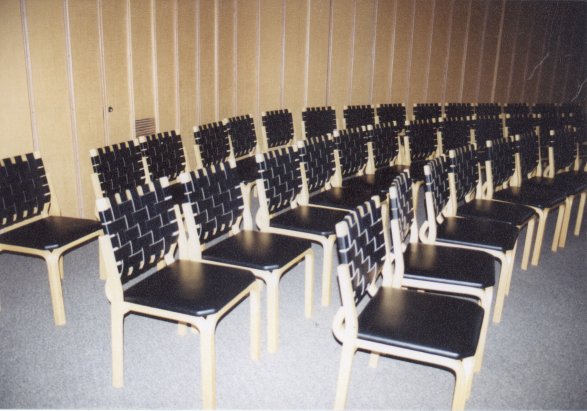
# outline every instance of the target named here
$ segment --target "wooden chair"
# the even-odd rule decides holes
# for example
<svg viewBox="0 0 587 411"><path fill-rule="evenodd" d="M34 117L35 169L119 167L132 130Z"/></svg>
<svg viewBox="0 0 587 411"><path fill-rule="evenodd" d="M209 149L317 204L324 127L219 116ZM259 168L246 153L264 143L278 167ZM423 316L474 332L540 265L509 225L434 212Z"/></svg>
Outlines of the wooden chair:
<svg viewBox="0 0 587 411"><path fill-rule="evenodd" d="M172 130L146 136L140 136L138 140L140 145L142 155L146 159L149 181L154 181L163 177L167 177L170 183L172 195L177 204L181 204L183 197L183 188L177 181L179 175L189 169L184 151L180 133L176 130Z"/></svg>
<svg viewBox="0 0 587 411"><path fill-rule="evenodd" d="M302 125L305 138L314 137L333 133L337 128L336 110L328 105L324 107L307 107L302 113Z"/></svg>
<svg viewBox="0 0 587 411"><path fill-rule="evenodd" d="M406 109L405 105L402 103L389 103L385 104L377 104L375 110L376 110L377 124L391 123L395 123L398 127L402 128L406 121L407 120Z"/></svg>
<svg viewBox="0 0 587 411"><path fill-rule="evenodd" d="M240 224L246 204L242 200L241 192L245 189L244 183L240 183L235 164L222 163L180 175L180 180L184 188L185 196L182 207L188 234L188 259L197 260L212 261L219 264L250 269L256 277L261 279L267 284L267 331L269 352L276 352L278 348L279 334L279 282L281 277L299 262L305 260L305 278L306 282L305 313L307 318L311 318L312 306L313 272L314 257L310 241L282 235L256 231L250 229L240 230Z"/></svg>
<svg viewBox="0 0 587 411"><path fill-rule="evenodd" d="M535 171L539 164L537 142L533 133L516 136L516 142L506 139L487 141L487 158L486 162L487 184L486 198L511 203L529 206L538 214L538 223L531 262L532 265L537 265L539 261L546 223L548 215L551 211L558 208L558 214L552 246L553 251L557 251L565 209L566 195L559 191L542 189L522 184L522 175L526 176Z"/></svg>
<svg viewBox="0 0 587 411"><path fill-rule="evenodd" d="M437 103L417 103L413 105L412 117L412 121L418 121L425 122L438 123L442 116L442 108L441 104Z"/></svg>
<svg viewBox="0 0 587 411"><path fill-rule="evenodd" d="M200 336L202 392L204 408L215 408L216 402L215 385L215 329L221 318L250 294L251 300L251 355L254 360L259 358L259 328L260 306L259 284L250 271L208 263L175 258L174 253L178 245L185 247L186 240L181 221L178 205L173 202L167 180L163 179L123 192L114 197L98 199L97 204L104 232L100 239L100 249L108 269L106 295L111 304L111 318L113 386L120 389L123 385L123 324L125 315L131 312L189 324L198 329Z"/></svg>
<svg viewBox="0 0 587 411"><path fill-rule="evenodd" d="M355 128L368 125L375 126L375 108L370 105L350 105L344 107L343 111L344 121L344 128Z"/></svg>
<svg viewBox="0 0 587 411"><path fill-rule="evenodd" d="M333 332L336 339L342 343L342 349L334 408L339 410L345 407L351 375L353 358L356 351L361 350L449 369L455 374L456 380L452 404L453 410L463 410L471 389L475 363L479 350L478 343L484 316L483 308L474 302L432 293L424 293L399 287L392 277L389 253L389 240L384 228L381 206L376 197L348 214L336 227L339 262L337 270L342 304L333 321ZM384 277L380 287L375 286L380 275Z"/></svg>
<svg viewBox="0 0 587 411"><path fill-rule="evenodd" d="M227 129L222 122L214 122L194 127L195 150L196 162L196 168L202 168L214 164L219 164L229 160L231 156L230 142Z"/></svg>
<svg viewBox="0 0 587 411"><path fill-rule="evenodd" d="M438 152L446 155L451 150L474 143L474 131L473 120L469 117L459 118L451 117L440 121L438 127L441 137L439 141Z"/></svg>
<svg viewBox="0 0 587 411"><path fill-rule="evenodd" d="M421 226L419 236L424 243L439 244L488 252L501 262L501 267L493 318L494 323L500 322L505 298L510 282L519 232L518 228L510 224L478 219L457 217L450 201L449 180L448 174L449 164L445 156L432 159L424 168L426 179L425 191L427 219Z"/></svg>
<svg viewBox="0 0 587 411"><path fill-rule="evenodd" d="M63 255L68 251L99 236L101 229L99 222L93 220L61 216L61 212L52 188L49 176L46 172L40 153L36 152L0 160L0 252L13 252L43 258L47 265L49 285L55 325L64 325L66 321L61 280L64 276L63 267Z"/></svg>
<svg viewBox="0 0 587 411"><path fill-rule="evenodd" d="M279 147L291 145L296 141L292 113L287 109L262 112L263 134L264 143L263 145L263 149L258 148L257 152L267 151Z"/></svg>
<svg viewBox="0 0 587 411"><path fill-rule="evenodd" d="M321 244L323 249L322 286L322 305L329 305L331 297L331 280L333 252L335 239L334 226L346 215L345 211L316 207L300 204L299 200L302 188L302 180L300 166L300 153L297 146L279 148L266 153L257 155L260 177L256 184L259 189L259 208L256 215L256 222L261 231L292 236L311 241Z"/></svg>
<svg viewBox="0 0 587 411"><path fill-rule="evenodd" d="M472 118L475 114L475 106L471 103L444 103L444 115L445 119L449 120L458 119Z"/></svg>
<svg viewBox="0 0 587 411"><path fill-rule="evenodd" d="M407 171L397 176L390 188L390 197L392 252L394 267L394 285L415 289L426 290L444 293L467 295L476 299L484 310L484 319L479 341L478 352L474 372L480 372L488 327L495 283L495 268L494 257L486 252L418 242L418 229L413 206L411 179Z"/></svg>
<svg viewBox="0 0 587 411"><path fill-rule="evenodd" d="M449 152L449 185L452 207L456 216L506 223L516 226L521 230L527 226L521 269L526 270L528 266L535 224L537 216L533 209L524 205L501 202L483 198L483 193L486 189L486 183L482 186L479 176L479 163L477 154L472 145L468 145Z"/></svg>

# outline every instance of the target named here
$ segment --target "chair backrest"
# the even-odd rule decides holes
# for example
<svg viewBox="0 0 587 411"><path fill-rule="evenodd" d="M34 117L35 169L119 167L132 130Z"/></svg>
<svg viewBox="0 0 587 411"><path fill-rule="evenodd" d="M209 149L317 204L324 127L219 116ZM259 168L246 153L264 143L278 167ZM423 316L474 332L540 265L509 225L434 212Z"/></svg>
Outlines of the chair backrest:
<svg viewBox="0 0 587 411"><path fill-rule="evenodd" d="M266 145L268 149L284 146L292 144L295 136L294 131L294 127L292 114L286 109L280 110L268 111L262 114L262 119L264 131L266 139Z"/></svg>
<svg viewBox="0 0 587 411"><path fill-rule="evenodd" d="M367 133L368 142L370 141L372 145L374 164L375 168L385 167L388 166L396 160L399 152L399 147L397 137L398 132L394 126L390 123L376 124L371 133Z"/></svg>
<svg viewBox="0 0 587 411"><path fill-rule="evenodd" d="M257 138L253 118L249 115L242 115L229 118L223 121L227 133L230 139L233 157L237 159L242 157L249 156L253 154L257 145Z"/></svg>
<svg viewBox="0 0 587 411"><path fill-rule="evenodd" d="M549 151L553 151L551 155L549 152L549 160L552 175L573 165L576 159L577 153L577 131L568 127L564 128L562 127L551 131L550 132L550 137L547 144Z"/></svg>
<svg viewBox="0 0 587 411"><path fill-rule="evenodd" d="M349 274L354 295L355 304L362 300L367 292L369 285L375 281L383 269L387 254L387 248L385 242L384 227L380 202L373 199L364 203L347 214L342 221L336 225L337 245L339 264L339 269L346 266Z"/></svg>
<svg viewBox="0 0 587 411"><path fill-rule="evenodd" d="M500 139L504 137L503 133L503 129L501 120L497 117L480 117L478 115L474 122L475 138L475 143L478 149L483 152L486 145L486 141Z"/></svg>
<svg viewBox="0 0 587 411"><path fill-rule="evenodd" d="M198 160L198 167L203 167L214 164L219 164L228 160L230 156L230 143L227 131L223 124L219 122L215 122L198 126L194 128L194 135L196 147L196 157Z"/></svg>
<svg viewBox="0 0 587 411"><path fill-rule="evenodd" d="M522 182L528 179L531 175L537 171L539 164L539 149L538 140L534 131L523 133L516 135L515 140L515 151L518 153L520 162L519 166L519 170Z"/></svg>
<svg viewBox="0 0 587 411"><path fill-rule="evenodd" d="M441 156L433 159L424 166L425 178L425 189L426 193L430 193L432 202L433 210L436 220L440 217L450 200L450 192L448 175L449 165L445 156Z"/></svg>
<svg viewBox="0 0 587 411"><path fill-rule="evenodd" d="M488 118L499 119L501 115L502 111L501 106L497 103L478 103L475 107L475 113L478 118Z"/></svg>
<svg viewBox="0 0 587 411"><path fill-rule="evenodd" d="M336 112L333 107L327 106L325 107L310 107L305 109L302 113L302 118L304 127L305 138L316 136L334 133L332 132L337 129Z"/></svg>
<svg viewBox="0 0 587 411"><path fill-rule="evenodd" d="M323 135L325 136L311 137L305 142L298 142L301 162L304 166L307 188L309 193L329 187L330 181L335 173L334 148L334 141L330 135Z"/></svg>
<svg viewBox="0 0 587 411"><path fill-rule="evenodd" d="M412 119L417 120L431 122L438 122L439 119L442 118L442 106L438 103L418 103L413 105L413 112Z"/></svg>
<svg viewBox="0 0 587 411"><path fill-rule="evenodd" d="M475 113L475 107L470 103L446 103L444 107L444 117L447 119L464 119L468 117L471 118Z"/></svg>
<svg viewBox="0 0 587 411"><path fill-rule="evenodd" d="M530 109L528 105L524 103L511 103L504 105L503 110L505 117L505 124L508 130L509 135L514 135L527 132L532 130L535 122L533 117L530 113Z"/></svg>
<svg viewBox="0 0 587 411"><path fill-rule="evenodd" d="M9 226L47 212L51 201L50 189L42 159L39 153L37 152L0 160L0 231Z"/></svg>
<svg viewBox="0 0 587 411"><path fill-rule="evenodd" d="M466 118L447 118L438 125L442 136L442 150L446 155L450 150L470 144L471 140L471 134L472 122Z"/></svg>
<svg viewBox="0 0 587 411"><path fill-rule="evenodd" d="M144 185L109 198L98 199L98 211L105 237L111 244L122 286L155 267L165 258L171 259L180 234L180 227L178 223L173 201L166 178Z"/></svg>
<svg viewBox="0 0 587 411"><path fill-rule="evenodd" d="M454 190L450 190L455 194L454 202L468 201L475 192L479 181L479 177L478 158L473 146L469 145L449 151L449 175L452 175L452 180L454 183Z"/></svg>
<svg viewBox="0 0 587 411"><path fill-rule="evenodd" d="M369 105L350 105L344 107L343 113L345 122L345 128L353 128L375 124L375 110L373 106Z"/></svg>
<svg viewBox="0 0 587 411"><path fill-rule="evenodd" d="M300 166L300 152L296 146L290 146L276 149L266 153L256 155L260 178L262 179L262 186L258 184L259 189L262 187L265 193L267 201L267 209L270 214L278 212L292 206L301 192L302 184Z"/></svg>
<svg viewBox="0 0 587 411"><path fill-rule="evenodd" d="M486 159L489 163L489 167L486 162L486 171L491 171L493 184L493 188L499 187L505 183L509 183L515 173L514 144L512 138L508 137L495 140L486 141Z"/></svg>
<svg viewBox="0 0 587 411"><path fill-rule="evenodd" d="M402 103L390 103L388 104L380 104L376 106L376 111L377 119L379 124L387 123L396 124L398 128L402 129L407 119L406 114L406 106Z"/></svg>
<svg viewBox="0 0 587 411"><path fill-rule="evenodd" d="M147 183L147 177L145 169L145 165L138 140L134 139L132 140L95 149L90 151L92 166L94 174L97 178L94 180L99 187L95 187L97 197L109 197L121 192L141 186Z"/></svg>
<svg viewBox="0 0 587 411"><path fill-rule="evenodd" d="M342 179L356 175L363 171L367 163L368 157L367 149L366 145L368 140L367 131L359 128L352 129L336 130L334 133L334 145L340 168L339 172Z"/></svg>
<svg viewBox="0 0 587 411"><path fill-rule="evenodd" d="M139 137L140 148L143 155L146 159L151 182L162 177L166 177L171 181L175 180L186 168L186 160L182 142L181 135L174 130L146 136Z"/></svg>
<svg viewBox="0 0 587 411"><path fill-rule="evenodd" d="M193 223L201 246L229 232L234 226L238 226L242 218L244 206L239 178L237 172L236 167L227 162L198 169L182 175L181 182L184 186L184 202L182 206L186 217L186 224L189 228ZM190 212L186 214L186 207L189 207Z"/></svg>
<svg viewBox="0 0 587 411"><path fill-rule="evenodd" d="M390 188L390 219L397 222L399 239L403 244L409 237L413 231L416 235L418 230L414 227L415 215L413 205L412 183L409 175L409 171L405 171L398 175L394 180ZM393 247L397 253L402 253L402 250L397 250L395 242ZM413 227L416 230L412 231Z"/></svg>
<svg viewBox="0 0 587 411"><path fill-rule="evenodd" d="M409 146L410 161L427 160L437 152L437 125L430 122L423 121L415 121L410 123L406 126L405 135L406 146Z"/></svg>

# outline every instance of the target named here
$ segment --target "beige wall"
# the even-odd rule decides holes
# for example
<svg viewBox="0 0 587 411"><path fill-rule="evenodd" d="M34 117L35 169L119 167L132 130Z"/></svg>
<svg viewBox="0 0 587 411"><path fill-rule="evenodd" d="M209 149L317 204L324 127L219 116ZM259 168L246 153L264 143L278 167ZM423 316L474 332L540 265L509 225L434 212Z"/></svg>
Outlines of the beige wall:
<svg viewBox="0 0 587 411"><path fill-rule="evenodd" d="M419 102L558 102L574 99L585 104L587 87L580 88L585 80L587 2L568 1L466 0L1 0L0 61L2 72L0 79L0 159L38 149L43 154L65 214L93 216L94 201L89 178L89 149L133 138L135 118L155 117L158 130L180 129L190 162L193 166L192 126L242 114L252 115L259 133L261 112L281 108L291 109L299 133L302 108L328 104L337 107L339 123L342 127L342 107L347 104L375 104L385 102L403 102L409 105Z"/></svg>

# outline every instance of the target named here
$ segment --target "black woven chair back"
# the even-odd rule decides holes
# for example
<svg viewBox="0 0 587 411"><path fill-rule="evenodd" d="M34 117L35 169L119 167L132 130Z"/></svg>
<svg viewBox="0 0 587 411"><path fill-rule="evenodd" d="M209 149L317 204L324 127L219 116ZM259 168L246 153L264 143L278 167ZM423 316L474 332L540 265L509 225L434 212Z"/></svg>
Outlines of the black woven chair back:
<svg viewBox="0 0 587 411"><path fill-rule="evenodd" d="M203 166L208 166L214 164L219 164L228 160L230 153L230 145L227 131L223 124L219 122L215 122L199 126L197 131L194 132L195 142L199 147Z"/></svg>
<svg viewBox="0 0 587 411"><path fill-rule="evenodd" d="M140 146L142 154L146 158L151 180L153 181L162 177L166 177L171 181L177 179L180 173L184 171L186 167L186 161L181 136L174 130L147 136L140 142Z"/></svg>
<svg viewBox="0 0 587 411"><path fill-rule="evenodd" d="M575 160L577 152L577 132L568 128L560 128L554 131L554 135L549 136L548 147L552 147L554 154L554 158L556 170L555 171L564 169L572 166Z"/></svg>
<svg viewBox="0 0 587 411"><path fill-rule="evenodd" d="M545 155L550 139L550 131L559 129L564 126L564 121L562 117L559 113L556 105L549 103L539 103L532 106L533 119L534 125L538 127L538 133L539 142L543 155Z"/></svg>
<svg viewBox="0 0 587 411"><path fill-rule="evenodd" d="M440 216L443 210L450 200L450 195L448 175L449 164L445 156L440 156L428 162L425 168L429 167L430 173L425 173L425 191L432 193L432 200L435 216Z"/></svg>
<svg viewBox="0 0 587 411"><path fill-rule="evenodd" d="M529 106L524 103L510 103L503 106L503 111L506 116L505 123L510 135L514 135L531 131L534 126L534 119L531 115Z"/></svg>
<svg viewBox="0 0 587 411"><path fill-rule="evenodd" d="M253 118L249 115L245 115L241 116L236 116L228 119L225 125L226 131L229 136L232 146L233 154L235 158L239 158L253 154L255 150L257 142L257 138Z"/></svg>
<svg viewBox="0 0 587 411"><path fill-rule="evenodd" d="M410 157L411 161L425 160L434 154L437 149L437 125L426 121L422 122L416 121L410 123L406 128L406 137L408 137L410 146Z"/></svg>
<svg viewBox="0 0 587 411"><path fill-rule="evenodd" d="M412 193L412 182L408 170L398 175L394 180L391 186L397 190L397 197L393 196L390 196L390 213L391 219L398 221L400 232L400 237L402 242L406 241L410 234L411 227L414 219L414 213Z"/></svg>
<svg viewBox="0 0 587 411"><path fill-rule="evenodd" d="M129 189L133 189L137 187L146 184L146 176L142 159L141 148L132 141L129 141L103 147L97 149L97 154L91 157L93 172L97 175L102 193L104 197L109 197Z"/></svg>
<svg viewBox="0 0 587 411"><path fill-rule="evenodd" d="M345 107L343 113L345 121L345 128L353 128L375 124L375 110L373 106L369 105L353 105Z"/></svg>
<svg viewBox="0 0 587 411"><path fill-rule="evenodd" d="M437 122L442 116L442 106L437 103L419 103L414 105L413 110L413 114L412 118L415 120L430 122Z"/></svg>
<svg viewBox="0 0 587 411"><path fill-rule="evenodd" d="M486 148L487 159L491 162L491 171L492 171L494 187L500 186L509 181L515 172L514 143L510 137L491 141L491 146Z"/></svg>
<svg viewBox="0 0 587 411"><path fill-rule="evenodd" d="M457 202L464 201L466 196L475 192L477 184L479 180L478 161L477 154L472 145L467 145L453 150L454 155L449 156L449 167L455 178L456 198Z"/></svg>
<svg viewBox="0 0 587 411"><path fill-rule="evenodd" d="M124 284L155 267L178 241L179 228L173 208L174 204L169 187L163 187L160 181L154 181L151 188L146 185L121 193L119 199L110 198L110 207L98 213L105 234L111 243L120 276L121 283Z"/></svg>
<svg viewBox="0 0 587 411"><path fill-rule="evenodd" d="M515 150L520 154L521 168L521 173L522 181L528 180L528 175L536 170L539 164L539 148L538 141L534 132L528 132L517 135L515 141Z"/></svg>
<svg viewBox="0 0 587 411"><path fill-rule="evenodd" d="M445 155L450 150L465 146L470 143L471 137L471 130L472 124L470 120L465 119L461 120L461 119L452 118L450 119L445 119L439 126L442 133L442 145Z"/></svg>
<svg viewBox="0 0 587 411"><path fill-rule="evenodd" d="M264 154L262 161L257 160L259 172L267 198L269 213L272 214L291 206L293 202L300 193L302 185L300 167L300 152L294 147L286 147L274 150Z"/></svg>
<svg viewBox="0 0 587 411"><path fill-rule="evenodd" d="M447 103L444 107L444 117L448 119L455 119L462 120L467 118L467 117L471 118L475 113L475 107L470 103Z"/></svg>
<svg viewBox="0 0 587 411"><path fill-rule="evenodd" d="M339 263L348 265L356 304L363 299L369 286L381 271L386 255L381 206L373 200L369 200L347 214L343 221L347 228L345 235L339 235L337 229L337 246Z"/></svg>
<svg viewBox="0 0 587 411"><path fill-rule="evenodd" d="M22 156L0 160L0 230L17 223L38 215L45 211L50 202L50 191L43 162L40 156L32 152Z"/></svg>
<svg viewBox="0 0 587 411"><path fill-rule="evenodd" d="M228 163L220 164L198 169L189 173L190 181L184 184L185 200L190 206L193 213L201 245L225 234L238 222L242 215L244 206L237 170Z"/></svg>
<svg viewBox="0 0 587 411"><path fill-rule="evenodd" d="M501 106L497 103L478 103L475 107L475 113L478 118L488 118L499 119L502 112Z"/></svg>
<svg viewBox="0 0 587 411"><path fill-rule="evenodd" d="M371 132L366 135L372 143L375 167L378 168L387 166L397 158L399 150L397 136L397 129L390 123L376 124Z"/></svg>
<svg viewBox="0 0 587 411"><path fill-rule="evenodd" d="M342 178L353 176L360 172L367 164L368 155L366 146L367 142L366 131L364 131L359 128L339 130L338 136L334 136L334 145L339 155Z"/></svg>
<svg viewBox="0 0 587 411"><path fill-rule="evenodd" d="M305 128L305 138L324 135L331 133L337 128L336 113L333 107L327 106L325 107L312 107L306 108L306 110L302 112L302 118Z"/></svg>
<svg viewBox="0 0 587 411"><path fill-rule="evenodd" d="M385 123L395 124L399 129L403 129L403 127L407 119L406 112L406 108L404 104L400 103L395 103L391 104L381 104L376 107L376 112L379 125Z"/></svg>
<svg viewBox="0 0 587 411"><path fill-rule="evenodd" d="M300 149L300 158L302 163L304 163L306 179L308 187L310 193L324 187L331 179L335 172L334 149L334 141L328 136L320 136L318 137L310 137Z"/></svg>
<svg viewBox="0 0 587 411"><path fill-rule="evenodd" d="M294 127L292 114L286 109L282 110L267 111L262 117L262 120L266 135L268 148L272 148L289 145L293 142L294 136Z"/></svg>
<svg viewBox="0 0 587 411"><path fill-rule="evenodd" d="M486 142L490 140L494 140L503 138L503 129L501 121L499 118L489 117L481 117L483 118L478 118L474 121L475 135L475 142L478 149L482 152L484 152L484 147L486 147Z"/></svg>

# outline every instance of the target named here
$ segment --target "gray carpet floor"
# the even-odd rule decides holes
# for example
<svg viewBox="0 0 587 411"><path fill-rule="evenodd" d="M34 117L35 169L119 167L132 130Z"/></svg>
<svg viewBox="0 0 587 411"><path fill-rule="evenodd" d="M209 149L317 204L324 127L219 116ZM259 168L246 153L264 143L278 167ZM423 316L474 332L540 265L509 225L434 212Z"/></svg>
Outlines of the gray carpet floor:
<svg viewBox="0 0 587 411"><path fill-rule="evenodd" d="M44 262L39 259L4 253L0 255L0 408L89 409L192 409L201 407L198 334L178 336L176 324L130 314L125 321L125 386L121 390L111 387L111 374L109 304L104 293L104 282L98 278L98 245L94 241L66 255L63 285L67 322L63 327L54 327ZM587 296L586 221L580 237L570 236L566 247L553 254L549 248L556 220L550 217L540 266L520 271L521 247L520 243L510 294L506 300L502 323L490 325L483 369L475 378L468 409L587 409ZM317 248L313 319L305 319L303 311L303 266L298 266L284 276L280 285L280 348L274 355L266 352L264 304L261 359L255 363L249 356L249 306L246 300L222 320L217 329L217 406L222 409L332 409L341 346L332 336L331 323L340 303L336 281L332 284L333 302L328 308L319 306L321 249ZM348 409L450 409L454 378L449 371L383 357L376 368L369 368L367 353L358 353L355 357L347 405Z"/></svg>

